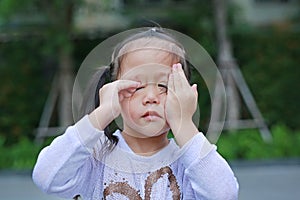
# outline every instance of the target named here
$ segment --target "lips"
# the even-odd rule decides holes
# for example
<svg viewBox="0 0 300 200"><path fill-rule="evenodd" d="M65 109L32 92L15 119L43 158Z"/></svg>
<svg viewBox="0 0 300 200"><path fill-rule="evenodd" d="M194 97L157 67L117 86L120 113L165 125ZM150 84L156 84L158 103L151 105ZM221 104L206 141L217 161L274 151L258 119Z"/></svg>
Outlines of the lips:
<svg viewBox="0 0 300 200"><path fill-rule="evenodd" d="M142 115L142 119L143 118L150 120L154 120L156 118L161 118L161 116L155 111L148 111Z"/></svg>

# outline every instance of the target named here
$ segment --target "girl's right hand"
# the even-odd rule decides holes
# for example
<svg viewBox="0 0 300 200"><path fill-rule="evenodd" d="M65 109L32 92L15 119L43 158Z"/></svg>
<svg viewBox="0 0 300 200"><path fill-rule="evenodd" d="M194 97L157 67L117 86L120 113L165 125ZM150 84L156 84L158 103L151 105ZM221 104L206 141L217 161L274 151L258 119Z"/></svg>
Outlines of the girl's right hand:
<svg viewBox="0 0 300 200"><path fill-rule="evenodd" d="M117 117L119 116L121 111L120 102L125 98L131 97L137 87L139 87L140 83L135 81L127 80L116 80L116 81L106 84L99 90L99 95L100 103L99 107L94 110L89 116L90 120L94 127L100 130L102 130Z"/></svg>

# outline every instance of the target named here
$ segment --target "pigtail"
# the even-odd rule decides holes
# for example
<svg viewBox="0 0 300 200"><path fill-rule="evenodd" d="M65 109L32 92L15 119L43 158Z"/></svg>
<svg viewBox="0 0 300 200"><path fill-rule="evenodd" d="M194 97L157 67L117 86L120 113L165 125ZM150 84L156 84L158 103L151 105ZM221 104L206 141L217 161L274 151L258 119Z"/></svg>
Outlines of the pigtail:
<svg viewBox="0 0 300 200"><path fill-rule="evenodd" d="M100 89L107 83L111 82L112 80L112 74L114 66L112 62L109 67L105 67L102 75L99 79L96 89L95 94L95 109L100 105L99 92ZM107 149L109 150L113 149L113 148L118 142L118 137L113 135L113 133L110 129L110 125L112 124L109 124L108 126L104 128L104 133L108 140L105 141L105 147L109 148Z"/></svg>
<svg viewBox="0 0 300 200"><path fill-rule="evenodd" d="M99 91L106 83L111 82L111 78L110 71L109 67L104 67L103 73L102 71L100 77L98 77L98 82L96 86L96 89L94 93L94 109L95 109L100 105L99 92Z"/></svg>
<svg viewBox="0 0 300 200"><path fill-rule="evenodd" d="M108 66L110 67L102 67L96 71L90 80L88 85L86 89L85 90L84 96L81 107L79 117L81 118L90 113L94 110L100 105L99 90L106 84L112 81L112 75L113 65ZM114 136L109 127L110 127L110 123L108 126L104 128L104 133L108 140L105 141L104 145L107 149L111 149L117 144L118 140L117 136Z"/></svg>

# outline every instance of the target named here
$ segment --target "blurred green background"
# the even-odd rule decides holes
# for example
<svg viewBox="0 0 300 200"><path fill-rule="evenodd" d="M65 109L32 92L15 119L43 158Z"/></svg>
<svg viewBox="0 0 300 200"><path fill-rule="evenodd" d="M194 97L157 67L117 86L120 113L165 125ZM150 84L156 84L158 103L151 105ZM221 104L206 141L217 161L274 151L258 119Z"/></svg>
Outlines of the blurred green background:
<svg viewBox="0 0 300 200"><path fill-rule="evenodd" d="M54 76L59 71L63 61L63 57L67 55L72 64L71 70L75 75L81 63L90 51L102 41L110 36L125 30L158 24L163 27L179 31L191 37L197 41L206 49L213 59L217 58L216 26L214 20L214 7L211 1L197 0L97 0L71 0L63 1L29 0L25 1L9 0L0 0L0 162L0 169L32 169L40 149L51 141L54 137L49 137L41 143L34 142L39 123ZM271 131L273 139L272 143L265 143L256 129L224 131L217 143L219 151L228 160L246 159L263 159L292 158L300 156L300 94L299 90L300 60L300 16L299 1L262 0L244 1L228 1L228 34L231 38L234 56ZM199 97L201 116L200 128L205 130L210 117L210 99L205 86L198 75L194 75L193 81L199 83L201 93ZM59 119L55 110L50 122L50 126L57 126ZM249 117L247 109L242 107L241 117ZM56 105L57 111L60 105Z"/></svg>

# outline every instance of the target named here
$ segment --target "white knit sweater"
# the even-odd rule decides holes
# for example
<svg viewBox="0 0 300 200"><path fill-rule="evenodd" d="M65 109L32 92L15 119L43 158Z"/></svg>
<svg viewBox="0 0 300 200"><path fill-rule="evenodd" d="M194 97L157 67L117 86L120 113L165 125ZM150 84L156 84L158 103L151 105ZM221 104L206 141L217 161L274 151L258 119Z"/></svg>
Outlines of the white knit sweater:
<svg viewBox="0 0 300 200"><path fill-rule="evenodd" d="M193 138L183 147L179 148L173 140L163 149L151 156L147 157L136 155L129 147L118 130L115 133L119 139L117 146L110 152L103 153L102 149L105 136L103 132L96 129L92 126L87 115L73 126L70 126L63 135L58 137L52 142L50 146L44 148L40 153L33 172L33 179L36 185L47 193L54 194L60 197L70 199L79 194L85 200L117 199L120 200L151 200L182 199L186 200L191 199L227 200L232 199L237 199L238 193L238 183L232 171L226 161L218 154L214 145L209 144L203 134L199 133Z"/></svg>

